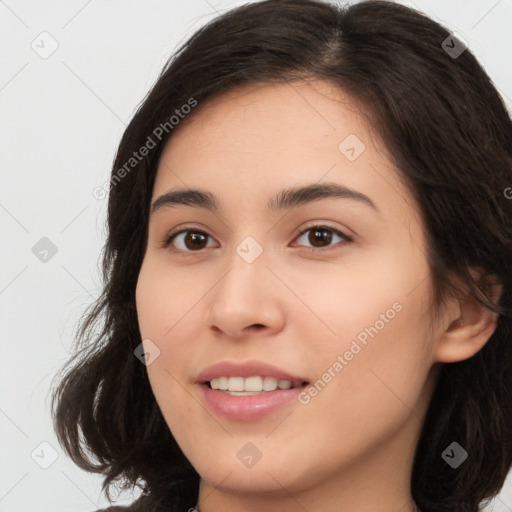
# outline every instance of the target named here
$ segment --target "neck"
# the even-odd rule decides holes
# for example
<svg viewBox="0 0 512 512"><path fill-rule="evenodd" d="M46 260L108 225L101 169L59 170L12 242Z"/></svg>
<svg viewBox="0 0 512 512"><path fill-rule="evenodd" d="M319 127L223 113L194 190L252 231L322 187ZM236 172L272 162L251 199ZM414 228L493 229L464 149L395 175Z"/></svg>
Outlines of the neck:
<svg viewBox="0 0 512 512"><path fill-rule="evenodd" d="M412 512L421 512L421 511L417 506L413 500L412 502ZM190 512L202 512L199 510L199 506L197 503L196 505L194 508L194 509L187 511ZM405 511L406 510L402 511L405 512ZM402 510L401 508L400 510Z"/></svg>

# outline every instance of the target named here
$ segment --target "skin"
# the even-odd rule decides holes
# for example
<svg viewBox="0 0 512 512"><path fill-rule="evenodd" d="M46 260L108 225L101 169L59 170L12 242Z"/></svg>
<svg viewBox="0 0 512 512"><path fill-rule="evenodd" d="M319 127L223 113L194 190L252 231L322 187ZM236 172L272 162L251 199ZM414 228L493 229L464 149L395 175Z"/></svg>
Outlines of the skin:
<svg viewBox="0 0 512 512"><path fill-rule="evenodd" d="M440 363L464 360L479 351L495 329L496 316L482 309L474 300L449 299L435 323L432 316L433 287L426 257L424 227L418 208L381 143L351 97L324 81L301 81L278 85L243 86L201 105L179 127L165 147L158 168L152 201L174 188L199 188L215 195L223 206L215 213L196 207L182 205L159 209L150 217L147 247L136 290L137 310L142 339L149 339L161 352L147 368L152 389L172 434L201 477L199 504L200 512L244 511L405 512L413 511L410 484L413 456ZM253 359L267 362L314 382L331 368L331 381L306 404L295 401L254 422L229 420L209 410L195 381L199 371L222 360L244 361ZM327 182L343 185L367 195L378 209L348 198L328 198L280 211L268 211L266 202L283 188ZM331 367L364 329L374 325L397 302L401 309L338 373ZM350 242L333 234L326 250L313 237L314 229L299 237L301 229L325 224L353 238ZM200 230L208 235L199 249L182 234L167 248L162 244L166 237L182 225L194 232ZM235 251L248 235L254 237L264 252L250 264ZM351 133L365 144L365 150L352 162L337 147ZM261 459L250 468L242 464L236 454L249 441L261 452Z"/></svg>

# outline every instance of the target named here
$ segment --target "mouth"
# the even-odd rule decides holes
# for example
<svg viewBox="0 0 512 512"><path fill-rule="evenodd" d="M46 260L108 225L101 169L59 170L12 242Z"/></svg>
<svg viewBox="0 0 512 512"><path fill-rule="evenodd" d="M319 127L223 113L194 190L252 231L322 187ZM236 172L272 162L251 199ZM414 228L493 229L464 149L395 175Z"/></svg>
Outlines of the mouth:
<svg viewBox="0 0 512 512"><path fill-rule="evenodd" d="M309 382L295 379L294 380L280 379L270 376L260 376L256 375L251 377L229 376L215 377L208 381L205 381L203 384L214 390L220 391L232 396L249 396L272 392L278 390L285 390L305 387Z"/></svg>
<svg viewBox="0 0 512 512"><path fill-rule="evenodd" d="M237 362L225 361L216 364L202 371L197 378L196 382L200 387L205 405L214 413L230 420L243 421L255 421L285 406L293 406L294 401L298 404L297 396L309 385L309 381L301 377L295 376L277 367L259 361Z"/></svg>

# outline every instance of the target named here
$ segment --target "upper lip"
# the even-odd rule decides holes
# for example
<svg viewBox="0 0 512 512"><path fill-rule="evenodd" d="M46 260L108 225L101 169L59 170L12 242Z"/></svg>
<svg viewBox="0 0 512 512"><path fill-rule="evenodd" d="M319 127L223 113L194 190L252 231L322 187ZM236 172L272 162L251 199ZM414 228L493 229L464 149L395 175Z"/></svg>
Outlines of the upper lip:
<svg viewBox="0 0 512 512"><path fill-rule="evenodd" d="M289 381L295 386L300 386L307 382L307 379L289 373L279 368L260 361L235 362L229 361L221 361L201 371L196 380L197 383L205 383L210 381L214 378L225 377L242 377L246 378L252 376L273 377L279 380L285 380Z"/></svg>

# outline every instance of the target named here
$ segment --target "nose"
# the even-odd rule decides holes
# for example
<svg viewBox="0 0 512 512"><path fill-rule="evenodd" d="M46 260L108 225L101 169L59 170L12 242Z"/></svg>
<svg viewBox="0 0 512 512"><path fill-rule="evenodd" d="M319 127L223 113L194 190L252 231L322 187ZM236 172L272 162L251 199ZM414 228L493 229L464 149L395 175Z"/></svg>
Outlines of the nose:
<svg viewBox="0 0 512 512"><path fill-rule="evenodd" d="M251 333L260 332L265 335L274 334L283 328L284 320L284 309L282 299L283 290L279 288L280 283L273 272L266 266L268 262L264 253L250 264L234 251L232 256L226 261L224 276L212 291L210 307L207 314L207 321L210 328L218 334L220 332L233 339L239 339Z"/></svg>

